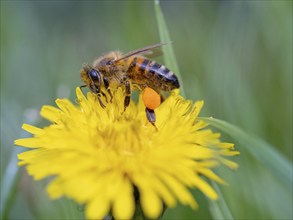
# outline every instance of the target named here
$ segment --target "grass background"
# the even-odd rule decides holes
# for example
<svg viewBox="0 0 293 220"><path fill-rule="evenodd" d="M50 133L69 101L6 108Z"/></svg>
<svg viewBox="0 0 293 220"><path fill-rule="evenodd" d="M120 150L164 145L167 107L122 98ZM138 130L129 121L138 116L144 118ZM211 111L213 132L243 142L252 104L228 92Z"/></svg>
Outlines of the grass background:
<svg viewBox="0 0 293 220"><path fill-rule="evenodd" d="M218 170L231 186L220 187L226 204L235 219L292 219L292 52L292 1L162 1L161 5L184 86L186 97L194 100L205 99L205 106L201 116L214 116L235 125L250 135L233 135L234 127L223 135L223 140L236 142L236 149L241 150L241 156L235 159L241 166L236 173L223 168ZM32 180L23 168L18 171L16 165L16 155L21 149L13 147L13 140L28 135L20 129L23 122L41 126L47 124L37 114L43 104L53 104L56 98L65 97L74 100L74 88L82 84L78 74L83 62L91 62L96 57L109 51L119 49L125 52L145 46L160 42L155 10L153 1L83 1L1 1L1 217L12 219L39 219L46 218L75 219L83 217L82 208L66 199L51 202L44 191L45 181L39 183ZM215 212L217 208L222 209L223 200L217 203L216 209L196 190L195 194L200 204L200 209L195 212L186 207L180 205L173 209L168 209L163 219L197 219L220 218ZM160 56L156 61L168 63ZM268 158L267 162L259 158ZM221 124L218 129L223 130Z"/></svg>

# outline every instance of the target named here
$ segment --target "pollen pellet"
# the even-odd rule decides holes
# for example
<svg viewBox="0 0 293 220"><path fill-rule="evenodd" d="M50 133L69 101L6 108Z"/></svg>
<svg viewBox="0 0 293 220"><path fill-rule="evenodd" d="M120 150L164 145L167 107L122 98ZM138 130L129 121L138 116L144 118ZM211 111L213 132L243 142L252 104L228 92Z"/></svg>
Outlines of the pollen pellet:
<svg viewBox="0 0 293 220"><path fill-rule="evenodd" d="M161 103L161 98L159 94L154 90L148 87L144 89L142 93L142 99L144 103L145 106L149 109L153 110L157 108Z"/></svg>

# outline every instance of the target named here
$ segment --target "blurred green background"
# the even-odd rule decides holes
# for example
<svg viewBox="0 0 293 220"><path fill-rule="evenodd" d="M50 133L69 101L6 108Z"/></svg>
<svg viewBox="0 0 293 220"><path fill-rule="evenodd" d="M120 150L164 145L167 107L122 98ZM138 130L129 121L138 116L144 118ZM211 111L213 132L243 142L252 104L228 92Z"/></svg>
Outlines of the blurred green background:
<svg viewBox="0 0 293 220"><path fill-rule="evenodd" d="M118 49L125 52L160 42L153 1L1 1L1 215L14 219L64 219L83 218L82 208L65 199L52 202L48 199L43 187L47 181L35 182L27 174L24 168L20 168L19 174L14 182L13 176L17 172L16 155L21 150L13 146L13 140L29 135L20 129L23 123L29 123L40 126L47 124L40 117L38 113L42 105L47 104L53 105L56 98L69 98L74 101L76 87L82 84L78 74L84 62L91 63L93 59L109 51ZM292 161L292 1L162 1L161 5L169 30L183 82L187 98L194 100L203 99L206 104L201 116L211 116L225 120L260 138L284 155L284 161ZM235 219L292 219L292 186L279 179L276 174L250 154L244 150L246 146L239 146L237 141L224 134L223 140L236 142L236 148L241 151L241 156L235 159L241 165L237 172L222 169L218 170L231 186L221 187L226 203ZM196 213L187 207L179 206L165 213L164 219L208 219L212 217L209 208L209 202L200 193L194 191L201 207ZM15 190L9 194L8 189L15 182ZM3 206L9 207L8 213L4 213ZM288 175L292 180L292 165ZM163 62L161 57L156 61Z"/></svg>

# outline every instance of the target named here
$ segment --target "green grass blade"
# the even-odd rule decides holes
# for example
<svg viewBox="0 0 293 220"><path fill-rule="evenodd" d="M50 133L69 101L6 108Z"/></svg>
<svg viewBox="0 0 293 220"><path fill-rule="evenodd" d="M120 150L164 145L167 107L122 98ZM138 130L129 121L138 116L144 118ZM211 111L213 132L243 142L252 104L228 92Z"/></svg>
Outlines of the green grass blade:
<svg viewBox="0 0 293 220"><path fill-rule="evenodd" d="M253 155L257 160L261 162L272 171L273 174L288 187L291 188L293 184L292 175L292 163L290 162L273 147L269 144L264 141L245 132L239 128L224 121L218 119L210 118L200 118L203 120L213 126L221 130L229 135L239 142L243 147L240 151L246 151Z"/></svg>
<svg viewBox="0 0 293 220"><path fill-rule="evenodd" d="M217 202L210 202L210 210L214 219L233 219L233 218L219 189L216 184L213 184L218 193L221 197L221 199ZM181 84L181 88L180 90L182 95L185 97L185 93L182 81L182 77L181 77L176 59L172 45L173 44L167 44L162 48L164 56L164 61L166 66L176 73ZM157 20L160 38L160 39L162 43L166 43L171 42L171 40L165 20L159 4L159 0L154 1L155 5L155 9Z"/></svg>
<svg viewBox="0 0 293 220"><path fill-rule="evenodd" d="M169 43L169 44L163 46L162 49L163 52L165 65L169 68L175 73L179 80L180 84L181 89L180 87L181 94L185 97L185 93L182 81L182 78L180 74L178 65L176 59L173 47L171 43L170 44L171 40L168 30L163 14L160 7L159 0L155 0L154 2L155 6L155 10L157 21L160 38L161 43Z"/></svg>
<svg viewBox="0 0 293 220"><path fill-rule="evenodd" d="M19 168L17 165L17 157L16 155L17 153L15 148L14 150L8 164L3 177L1 181L1 199L0 208L1 218L6 219L7 219L11 210L12 206L13 206L17 191L17 187L19 179Z"/></svg>
<svg viewBox="0 0 293 220"><path fill-rule="evenodd" d="M211 181L211 184L216 191L219 196L219 197L218 201L210 201L209 199L209 208L213 218L216 219L221 219L232 220L233 218L233 217L226 203L218 185L213 181Z"/></svg>

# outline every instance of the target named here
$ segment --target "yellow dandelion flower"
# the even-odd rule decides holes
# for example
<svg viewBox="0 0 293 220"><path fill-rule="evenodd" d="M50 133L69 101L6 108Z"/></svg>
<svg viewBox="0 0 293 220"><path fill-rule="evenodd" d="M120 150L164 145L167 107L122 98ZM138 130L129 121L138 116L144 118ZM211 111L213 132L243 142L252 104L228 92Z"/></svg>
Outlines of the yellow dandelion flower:
<svg viewBox="0 0 293 220"><path fill-rule="evenodd" d="M221 143L219 139L220 135L206 128L207 124L197 118L204 101L193 103L174 93L159 106L156 110L157 119L156 124L157 129L147 120L141 96L137 105L132 101L124 113L124 92L119 88L114 95L113 103L109 103L103 110L93 93L88 93L86 98L78 87L77 90L78 106L65 99L56 99L57 108L50 106L44 106L41 111L41 116L53 123L42 129L27 124L23 124L23 129L31 133L34 137L15 140L15 144L33 149L18 155L20 161L18 165L26 165L29 174L37 180L50 176L54 177L46 189L52 198L66 196L86 206L86 218L91 219L101 219L109 213L113 215L115 219L131 219L135 212L135 208L138 203L144 215L149 218L157 218L162 212L163 206L174 207L178 201L195 209L197 204L189 189L198 188L208 197L213 200L217 199L217 193L201 176L206 177L220 183L225 182L210 169L218 166L222 163L233 169L238 165L224 157L238 155L231 143Z"/></svg>

